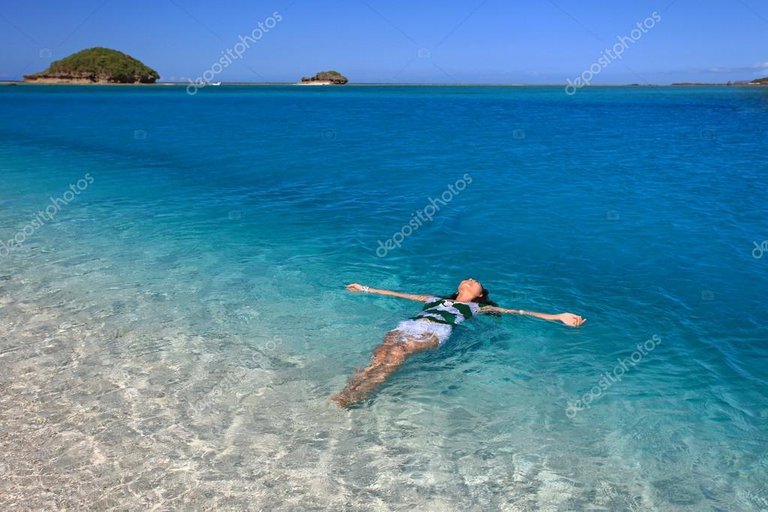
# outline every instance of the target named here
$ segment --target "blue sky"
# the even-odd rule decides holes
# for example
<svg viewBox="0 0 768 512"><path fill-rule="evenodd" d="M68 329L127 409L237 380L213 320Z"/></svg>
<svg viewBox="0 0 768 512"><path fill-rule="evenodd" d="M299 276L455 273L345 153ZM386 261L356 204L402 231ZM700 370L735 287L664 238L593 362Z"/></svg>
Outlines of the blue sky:
<svg viewBox="0 0 768 512"><path fill-rule="evenodd" d="M20 79L23 74L40 71L53 61L87 47L102 46L118 49L138 58L159 72L165 81L199 77L244 37L277 12L281 19L226 68L216 71L214 81L293 81L322 69L338 69L355 82L564 83L588 70L621 36L629 37L636 24L657 13L660 20L625 48L621 59L610 59L590 81L595 84L744 80L768 75L768 2L764 0L531 0L345 0L224 0L220 3L185 0L80 0L73 2L28 0L4 3L0 10L0 80Z"/></svg>

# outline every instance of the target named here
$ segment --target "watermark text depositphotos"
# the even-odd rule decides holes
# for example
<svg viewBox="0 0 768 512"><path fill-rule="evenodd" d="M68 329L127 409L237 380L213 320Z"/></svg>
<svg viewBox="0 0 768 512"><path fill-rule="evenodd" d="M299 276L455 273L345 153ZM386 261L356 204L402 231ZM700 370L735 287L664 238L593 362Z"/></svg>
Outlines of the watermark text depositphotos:
<svg viewBox="0 0 768 512"><path fill-rule="evenodd" d="M752 251L752 257L755 259L763 259L764 254L768 253L768 240L764 240L759 243L757 241L753 241L753 245L754 247Z"/></svg>
<svg viewBox="0 0 768 512"><path fill-rule="evenodd" d="M214 78L228 68L236 61L242 58L246 51L250 49L252 44L256 44L260 40L283 19L282 15L276 11L259 23L247 36L240 35L237 43L232 47L222 51L223 55L198 77L193 80L188 78L189 84L186 89L187 94L194 96L202 88L213 83Z"/></svg>
<svg viewBox="0 0 768 512"><path fill-rule="evenodd" d="M69 189L59 197L50 197L50 204L43 209L38 211L29 222L25 225L10 239L6 241L0 239L0 257L8 256L12 252L21 248L25 242L46 224L53 221L61 210L72 202L95 181L93 177L90 173L86 173L83 177L74 184L70 184Z"/></svg>
<svg viewBox="0 0 768 512"><path fill-rule="evenodd" d="M637 22L636 27L630 31L629 35L625 36L617 36L617 42L610 48L603 50L598 59L579 75L572 80L570 78L566 80L567 84L564 91L570 96L574 95L580 88L590 85L595 76L600 74L604 70L612 63L623 58L623 54L630 46L638 41L662 20L661 15L655 11L642 22Z"/></svg>
<svg viewBox="0 0 768 512"><path fill-rule="evenodd" d="M393 250L402 246L403 241L414 233L426 223L431 222L439 211L441 207L447 206L454 198L466 189L468 185L472 183L473 179L467 172L453 184L449 184L447 188L436 198L429 197L427 206L413 213L411 219L399 230L393 234L390 238L383 242L379 239L376 254L379 257L385 257Z"/></svg>
<svg viewBox="0 0 768 512"><path fill-rule="evenodd" d="M215 407L217 401L223 397L234 393L243 383L249 377L251 370L246 367L241 367L233 372L227 374L221 381L217 383L209 393L190 404L190 413L195 416L199 415ZM264 343L255 351L250 359L251 363L258 369L265 369L270 367L270 363L268 353L276 351L277 347L283 344L282 336L276 335L271 337L268 341Z"/></svg>
<svg viewBox="0 0 768 512"><path fill-rule="evenodd" d="M636 349L629 357L622 359L617 359L617 363L610 372L603 373L595 386L585 393L578 399L569 403L566 409L566 415L570 418L574 418L578 412L590 408L592 403L603 395L603 393L615 384L623 379L624 375L644 360L646 356L662 343L662 338L655 334L645 342L636 344Z"/></svg>

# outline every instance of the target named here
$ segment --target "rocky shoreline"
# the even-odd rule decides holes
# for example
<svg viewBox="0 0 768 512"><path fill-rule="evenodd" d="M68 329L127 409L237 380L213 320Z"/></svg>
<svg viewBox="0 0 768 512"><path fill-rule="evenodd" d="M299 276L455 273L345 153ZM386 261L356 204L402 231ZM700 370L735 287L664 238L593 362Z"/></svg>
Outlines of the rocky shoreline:
<svg viewBox="0 0 768 512"><path fill-rule="evenodd" d="M44 77L26 78L25 76L23 83L34 84L53 84L76 85L149 85L149 83L133 82L135 83L123 83L111 81L107 79L97 79L68 77Z"/></svg>

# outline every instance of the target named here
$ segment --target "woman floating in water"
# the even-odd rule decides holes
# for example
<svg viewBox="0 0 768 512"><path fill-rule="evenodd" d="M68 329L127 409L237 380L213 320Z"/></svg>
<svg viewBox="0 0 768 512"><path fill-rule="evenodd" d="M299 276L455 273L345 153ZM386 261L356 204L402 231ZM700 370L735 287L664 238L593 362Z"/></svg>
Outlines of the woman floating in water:
<svg viewBox="0 0 768 512"><path fill-rule="evenodd" d="M416 295L375 289L355 283L346 286L349 291L371 293L407 299L425 303L423 311L413 318L400 322L395 330L390 331L385 337L383 342L374 351L374 356L369 366L351 377L345 389L331 399L344 408L362 400L380 383L403 364L408 356L424 350L438 347L446 341L452 332L453 327L479 313L512 314L530 316L551 321L558 321L568 326L578 327L587 320L570 312L553 315L522 310L501 308L488 299L488 292L479 282L470 278L461 282L456 293L446 298L424 295Z"/></svg>

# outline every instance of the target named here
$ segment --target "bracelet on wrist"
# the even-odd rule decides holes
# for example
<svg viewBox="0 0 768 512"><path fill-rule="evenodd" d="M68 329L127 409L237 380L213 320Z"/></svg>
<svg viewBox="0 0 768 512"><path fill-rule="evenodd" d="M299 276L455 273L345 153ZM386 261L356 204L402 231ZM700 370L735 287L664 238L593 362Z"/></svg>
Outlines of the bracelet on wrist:
<svg viewBox="0 0 768 512"><path fill-rule="evenodd" d="M362 289L363 292L368 293L369 293L369 287L367 286L363 286Z"/></svg>

